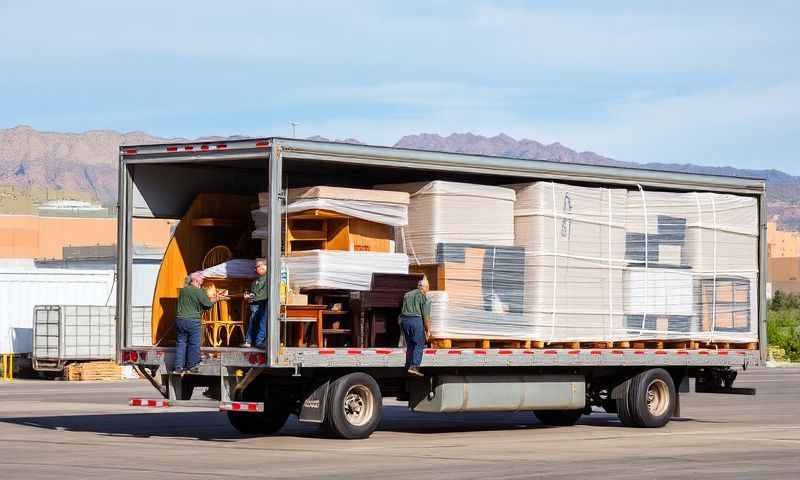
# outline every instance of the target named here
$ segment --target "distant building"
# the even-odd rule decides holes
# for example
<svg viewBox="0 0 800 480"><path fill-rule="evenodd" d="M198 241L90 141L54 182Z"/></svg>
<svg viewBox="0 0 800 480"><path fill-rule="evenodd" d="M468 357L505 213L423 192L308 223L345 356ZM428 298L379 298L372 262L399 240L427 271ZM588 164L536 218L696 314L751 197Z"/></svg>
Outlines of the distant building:
<svg viewBox="0 0 800 480"><path fill-rule="evenodd" d="M79 246L113 245L117 243L116 218L79 218L71 217L24 215L0 215L0 258L33 259L51 259L60 260L64 258L64 247ZM169 240L176 222L171 220L155 219L133 219L133 244L164 251Z"/></svg>
<svg viewBox="0 0 800 480"><path fill-rule="evenodd" d="M108 218L111 214L109 209L98 205L83 201L71 200L53 200L40 204L37 208L37 212L39 216L48 217L70 217L93 218Z"/></svg>
<svg viewBox="0 0 800 480"><path fill-rule="evenodd" d="M768 222L768 265L767 272L768 282L771 287L771 295L780 290L784 293L800 293L800 233L779 230L776 222Z"/></svg>
<svg viewBox="0 0 800 480"><path fill-rule="evenodd" d="M800 257L800 232L785 231L779 230L776 222L768 222L767 243L768 241L768 258Z"/></svg>

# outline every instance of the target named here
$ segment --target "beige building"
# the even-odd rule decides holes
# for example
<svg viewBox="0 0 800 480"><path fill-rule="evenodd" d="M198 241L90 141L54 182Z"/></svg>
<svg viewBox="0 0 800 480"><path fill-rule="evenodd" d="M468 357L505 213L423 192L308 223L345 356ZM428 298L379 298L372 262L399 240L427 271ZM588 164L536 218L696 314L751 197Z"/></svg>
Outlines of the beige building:
<svg viewBox="0 0 800 480"><path fill-rule="evenodd" d="M768 282L770 282L772 293L779 291L786 293L800 293L800 232L790 232L779 230L775 222L768 222Z"/></svg>
<svg viewBox="0 0 800 480"><path fill-rule="evenodd" d="M768 248L768 258L800 257L800 232L785 231L779 230L776 222L768 222L768 230L767 234Z"/></svg>
<svg viewBox="0 0 800 480"><path fill-rule="evenodd" d="M117 237L116 218L82 218L60 217L42 217L34 215L0 215L0 258L63 259L63 247L68 246L116 245ZM170 239L171 227L175 222L171 220L155 219L133 219L133 240L135 245L152 248L163 251Z"/></svg>

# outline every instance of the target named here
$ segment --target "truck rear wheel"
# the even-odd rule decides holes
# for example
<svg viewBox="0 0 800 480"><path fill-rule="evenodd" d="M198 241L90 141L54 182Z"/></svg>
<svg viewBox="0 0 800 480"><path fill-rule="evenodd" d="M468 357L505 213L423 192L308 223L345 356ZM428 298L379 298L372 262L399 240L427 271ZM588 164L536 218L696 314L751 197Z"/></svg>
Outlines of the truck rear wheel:
<svg viewBox="0 0 800 480"><path fill-rule="evenodd" d="M382 413L382 396L377 382L368 374L358 372L345 375L335 380L330 387L325 422L322 430L344 439L361 439L369 437L377 427L380 421Z"/></svg>
<svg viewBox="0 0 800 480"><path fill-rule="evenodd" d="M663 369L657 368L642 372L627 381L623 388L623 392L617 400L617 408L620 419L624 425L632 427L654 428L661 427L668 423L672 416L676 405L676 392L673 380L670 374Z"/></svg>
<svg viewBox="0 0 800 480"><path fill-rule="evenodd" d="M289 416L289 410L284 407L280 407L267 411L271 407L266 404L264 412L258 413L252 413L232 411L227 411L227 417L232 427L241 433L249 435L271 435L280 431L285 424Z"/></svg>
<svg viewBox="0 0 800 480"><path fill-rule="evenodd" d="M583 409L579 409L575 410L538 410L534 411L534 414L541 423L550 426L574 426L579 420L583 413Z"/></svg>

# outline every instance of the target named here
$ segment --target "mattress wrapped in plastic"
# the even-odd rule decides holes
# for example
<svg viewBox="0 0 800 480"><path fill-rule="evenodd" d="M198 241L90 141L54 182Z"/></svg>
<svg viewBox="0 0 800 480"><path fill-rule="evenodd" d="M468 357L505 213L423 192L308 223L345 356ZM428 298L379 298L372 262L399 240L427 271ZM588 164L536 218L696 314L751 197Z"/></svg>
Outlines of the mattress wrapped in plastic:
<svg viewBox="0 0 800 480"><path fill-rule="evenodd" d="M283 213L295 213L310 210L327 210L352 217L395 227L401 227L408 224L409 193L399 191L392 191L321 186L289 189L288 194L288 204ZM253 234L253 238L267 238L269 229L269 207L262 207L251 212L256 228Z"/></svg>
<svg viewBox="0 0 800 480"><path fill-rule="evenodd" d="M370 290L372 273L389 273L408 274L408 258L405 254L393 253L359 252L316 250L297 252L281 259L288 268L290 287L296 291L303 289L321 289Z"/></svg>
<svg viewBox="0 0 800 480"><path fill-rule="evenodd" d="M512 246L514 242L514 229L513 216L515 193L509 188L442 181L434 181L426 183L379 185L378 189L408 192L410 196L408 215L408 225L400 230L401 236L397 241L397 248L406 252L414 264L435 264L437 247L440 243L470 243L503 246Z"/></svg>
<svg viewBox="0 0 800 480"><path fill-rule="evenodd" d="M255 263L255 259L232 259L220 264L202 270L202 274L206 277L215 278L256 278Z"/></svg>

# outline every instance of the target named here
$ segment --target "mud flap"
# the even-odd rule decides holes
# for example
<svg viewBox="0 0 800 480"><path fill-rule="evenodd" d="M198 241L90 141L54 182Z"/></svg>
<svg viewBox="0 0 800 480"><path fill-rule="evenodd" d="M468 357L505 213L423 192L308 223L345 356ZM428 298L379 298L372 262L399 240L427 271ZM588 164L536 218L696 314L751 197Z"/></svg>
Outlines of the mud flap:
<svg viewBox="0 0 800 480"><path fill-rule="evenodd" d="M326 380L325 382L317 386L303 401L298 419L300 422L321 423L324 421L326 407L327 403L330 380Z"/></svg>

